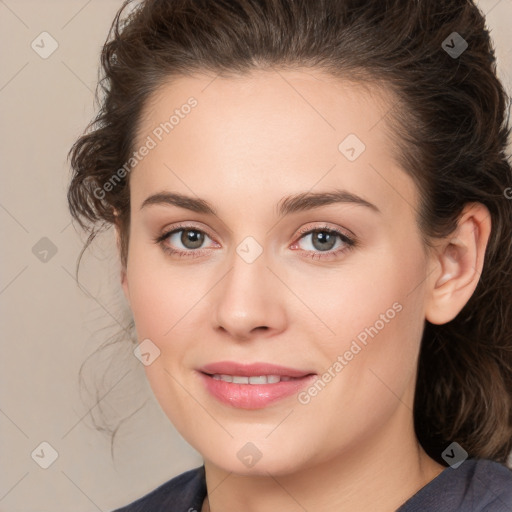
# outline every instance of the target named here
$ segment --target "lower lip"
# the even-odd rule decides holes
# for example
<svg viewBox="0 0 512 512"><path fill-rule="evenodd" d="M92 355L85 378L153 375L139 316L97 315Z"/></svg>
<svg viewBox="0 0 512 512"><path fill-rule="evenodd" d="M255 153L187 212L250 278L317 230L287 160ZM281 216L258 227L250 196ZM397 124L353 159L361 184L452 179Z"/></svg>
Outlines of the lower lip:
<svg viewBox="0 0 512 512"><path fill-rule="evenodd" d="M297 393L313 381L316 375L310 375L288 381L281 381L277 383L267 384L237 384L215 379L211 376L201 372L199 373L208 391L222 403L238 408L245 409L261 409L273 403Z"/></svg>

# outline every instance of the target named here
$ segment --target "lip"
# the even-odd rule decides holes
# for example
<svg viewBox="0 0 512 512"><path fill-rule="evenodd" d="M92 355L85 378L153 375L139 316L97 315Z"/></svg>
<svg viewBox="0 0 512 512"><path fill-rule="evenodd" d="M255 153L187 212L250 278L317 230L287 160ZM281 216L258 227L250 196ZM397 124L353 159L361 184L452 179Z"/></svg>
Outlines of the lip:
<svg viewBox="0 0 512 512"><path fill-rule="evenodd" d="M273 403L297 393L304 387L310 384L316 376L315 372L276 365L269 363L260 363L244 364L228 361L224 361L206 365L199 369L198 372L206 388L211 395L221 402L236 408L247 409L261 409ZM222 374L251 377L251 376L274 375L292 377L294 380L268 384L237 384L213 379L213 374Z"/></svg>
<svg viewBox="0 0 512 512"><path fill-rule="evenodd" d="M229 361L223 361L206 365L199 369L199 371L209 374L222 374L242 376L248 376L273 375L286 376L296 378L300 378L314 373L313 371L296 369L269 363L257 363L245 364Z"/></svg>

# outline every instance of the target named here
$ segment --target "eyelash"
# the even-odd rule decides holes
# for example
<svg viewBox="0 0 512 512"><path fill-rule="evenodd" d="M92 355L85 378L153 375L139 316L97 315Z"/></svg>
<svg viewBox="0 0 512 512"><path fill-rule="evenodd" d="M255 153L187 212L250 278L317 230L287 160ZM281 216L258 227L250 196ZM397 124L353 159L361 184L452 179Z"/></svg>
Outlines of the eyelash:
<svg viewBox="0 0 512 512"><path fill-rule="evenodd" d="M306 257L314 259L324 259L330 257L334 257L353 249L358 245L357 241L353 238L348 236L343 232L337 229L326 226L311 228L304 228L298 231L301 236L291 245L294 245L306 235L320 232L337 235L344 245L335 250L327 251L303 251ZM203 256L205 249L190 249L185 251L173 249L164 242L173 234L188 230L202 233L214 240L208 233L192 225L180 225L177 226L154 239L154 242L161 246L162 250L168 254L180 257L189 257L193 258Z"/></svg>

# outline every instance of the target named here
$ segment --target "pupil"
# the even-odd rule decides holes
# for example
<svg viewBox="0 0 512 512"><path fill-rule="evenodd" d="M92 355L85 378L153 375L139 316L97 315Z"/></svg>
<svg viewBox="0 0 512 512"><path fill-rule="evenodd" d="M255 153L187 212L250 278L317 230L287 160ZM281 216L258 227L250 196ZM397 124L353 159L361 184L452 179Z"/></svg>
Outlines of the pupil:
<svg viewBox="0 0 512 512"><path fill-rule="evenodd" d="M181 237L181 241L186 248L192 249L199 248L202 244L204 240L204 235L198 231L194 230L183 230Z"/></svg>
<svg viewBox="0 0 512 512"><path fill-rule="evenodd" d="M183 230L181 238L181 241L185 247L192 249L199 248L202 244L204 240L204 235L198 231L194 230ZM331 250L335 243L335 237L330 233L323 231L315 232L313 238L313 245L320 250Z"/></svg>
<svg viewBox="0 0 512 512"><path fill-rule="evenodd" d="M335 237L333 234L323 231L315 232L313 236L313 244L316 249L323 250L330 250L334 247L335 241ZM318 240L320 243L320 245L314 243Z"/></svg>

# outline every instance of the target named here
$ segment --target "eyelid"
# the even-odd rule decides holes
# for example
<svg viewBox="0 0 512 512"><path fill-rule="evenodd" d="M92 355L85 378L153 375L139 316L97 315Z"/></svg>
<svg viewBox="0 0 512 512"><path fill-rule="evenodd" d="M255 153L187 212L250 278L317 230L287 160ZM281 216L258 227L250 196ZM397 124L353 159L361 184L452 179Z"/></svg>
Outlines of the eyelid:
<svg viewBox="0 0 512 512"><path fill-rule="evenodd" d="M319 226L312 226L311 223L299 229L296 236L298 236L313 232L324 231L329 231L337 233L355 242L356 238L357 238L355 234L349 230L345 228L331 226L327 223L323 223Z"/></svg>
<svg viewBox="0 0 512 512"><path fill-rule="evenodd" d="M303 250L299 251L310 257L318 257L318 259L333 257L357 246L358 241L355 235L348 229L339 227L332 227L324 223L318 226L307 225L298 230L290 247L294 247L304 236L318 232L329 232L339 236L345 246L336 250L324 251L311 251ZM219 244L209 232L209 230L203 227L199 227L191 221L187 223L181 223L162 230L162 234L155 238L154 242L160 245L164 251L178 256L199 257L209 248L190 249L186 250L174 249L163 243L166 239L177 232L189 230L196 230L203 233L215 243Z"/></svg>
<svg viewBox="0 0 512 512"><path fill-rule="evenodd" d="M300 229L295 239L290 248L295 251L301 240L307 236L320 232L327 232L336 236L340 239L342 243L341 247L324 251L300 250L301 257L307 257L313 259L322 260L337 259L343 254L359 246L359 242L357 238L350 230L339 227L332 227L324 223L320 226L314 226L308 225Z"/></svg>
<svg viewBox="0 0 512 512"><path fill-rule="evenodd" d="M175 249L165 243L165 240L177 232L189 230L196 230L203 233L215 243L218 244L214 237L209 232L209 230L195 225L191 222L179 223L170 227L167 227L162 230L160 235L156 236L153 241L162 248L163 251L172 255L192 257L200 257L206 249L204 248L183 250L179 249Z"/></svg>
<svg viewBox="0 0 512 512"><path fill-rule="evenodd" d="M167 227L162 230L160 235L158 235L155 241L159 240L163 240L168 237L172 234L178 231L192 230L194 229L207 235L212 241L216 241L214 236L212 236L208 229L201 225L195 225L192 220L191 222L181 223Z"/></svg>

